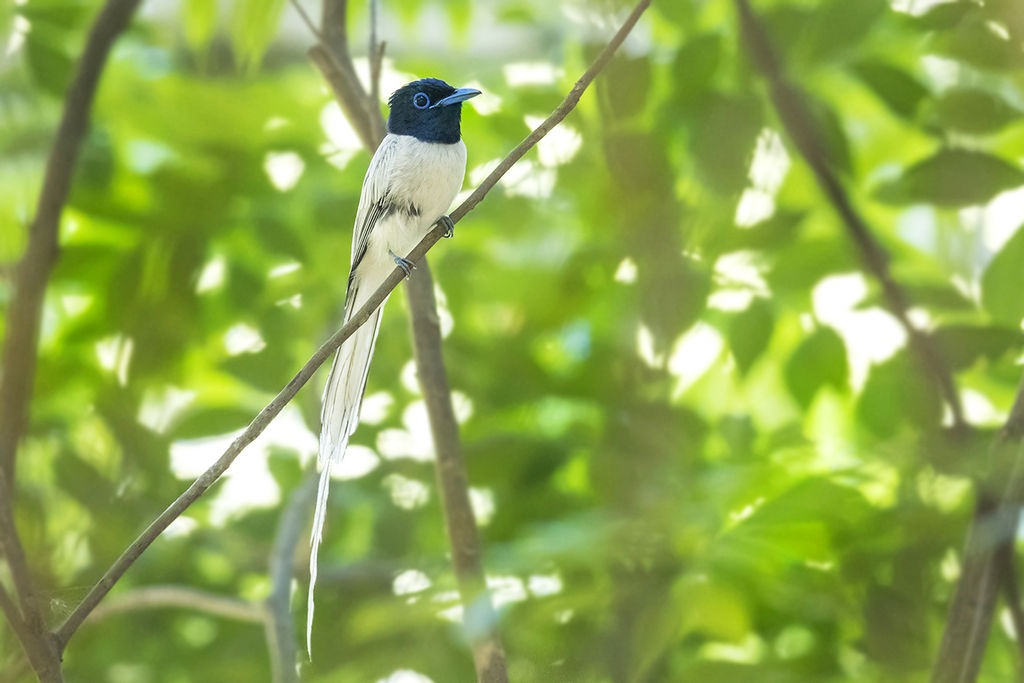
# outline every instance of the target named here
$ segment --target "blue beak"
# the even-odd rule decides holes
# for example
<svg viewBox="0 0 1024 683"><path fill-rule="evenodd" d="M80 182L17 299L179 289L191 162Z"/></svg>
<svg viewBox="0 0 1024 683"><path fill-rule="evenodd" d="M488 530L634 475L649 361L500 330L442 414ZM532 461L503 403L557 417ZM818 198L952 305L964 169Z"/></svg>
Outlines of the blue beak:
<svg viewBox="0 0 1024 683"><path fill-rule="evenodd" d="M473 88L462 88L456 90L454 93L438 101L430 107L431 109L463 102L464 101L481 94L481 91Z"/></svg>

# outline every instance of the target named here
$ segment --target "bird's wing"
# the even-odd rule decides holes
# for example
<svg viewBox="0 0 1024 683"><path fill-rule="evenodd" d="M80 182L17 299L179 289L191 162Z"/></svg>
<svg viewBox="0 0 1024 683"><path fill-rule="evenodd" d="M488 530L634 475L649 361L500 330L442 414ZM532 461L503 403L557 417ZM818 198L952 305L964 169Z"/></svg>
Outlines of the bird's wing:
<svg viewBox="0 0 1024 683"><path fill-rule="evenodd" d="M390 203L388 195L399 139L396 135L387 134L374 154L364 179L358 208L354 225L351 268L353 273L364 255L368 246L370 234L379 219L386 215Z"/></svg>

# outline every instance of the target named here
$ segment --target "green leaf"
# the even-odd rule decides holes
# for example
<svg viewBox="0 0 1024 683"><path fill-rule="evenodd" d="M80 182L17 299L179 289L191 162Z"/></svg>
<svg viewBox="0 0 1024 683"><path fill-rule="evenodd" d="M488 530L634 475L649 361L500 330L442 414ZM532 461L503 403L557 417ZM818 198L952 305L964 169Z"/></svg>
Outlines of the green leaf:
<svg viewBox="0 0 1024 683"><path fill-rule="evenodd" d="M852 68L857 75L883 102L894 113L904 118L914 119L922 101L930 95L928 89L915 78L905 71L890 64L875 60L865 60L855 64Z"/></svg>
<svg viewBox="0 0 1024 683"><path fill-rule="evenodd" d="M848 370L846 349L842 338L830 327L822 326L817 329L798 346L787 363L784 371L787 387L795 399L806 409L820 388L829 385L843 392L847 386Z"/></svg>
<svg viewBox="0 0 1024 683"><path fill-rule="evenodd" d="M982 277L982 303L997 322L1017 328L1024 317L1024 297L1021 290L1024 285L1024 226L1021 226L992 260Z"/></svg>
<svg viewBox="0 0 1024 683"><path fill-rule="evenodd" d="M689 102L700 96L709 89L722 58L722 39L719 34L705 33L697 36L688 41L677 51L673 66L673 83L677 97L684 101Z"/></svg>
<svg viewBox="0 0 1024 683"><path fill-rule="evenodd" d="M63 96L70 82L73 66L72 60L65 51L51 45L47 39L37 39L35 32L30 32L25 44L25 53L29 70L35 80L44 90L53 95Z"/></svg>
<svg viewBox="0 0 1024 683"><path fill-rule="evenodd" d="M274 37L286 0L236 0L233 8L230 29L232 47L244 66L253 67L260 61L267 47Z"/></svg>
<svg viewBox="0 0 1024 683"><path fill-rule="evenodd" d="M933 333L948 362L954 371L965 370L983 357L993 362L1011 350L1015 349L1019 350L1024 340L1024 334L1018 329L990 326L951 325L940 328Z"/></svg>
<svg viewBox="0 0 1024 683"><path fill-rule="evenodd" d="M819 4L809 27L808 38L810 42L810 59L815 62L836 56L856 46L889 8L886 0L831 0Z"/></svg>
<svg viewBox="0 0 1024 683"><path fill-rule="evenodd" d="M938 427L942 414L942 404L935 386L918 363L910 361L906 349L902 349L890 359L872 367L857 406L857 418L870 430L880 436L890 436L896 433L903 424L913 425L916 429L933 429Z"/></svg>
<svg viewBox="0 0 1024 683"><path fill-rule="evenodd" d="M974 18L962 22L952 31L938 35L934 41L935 51L960 60L978 68L997 71L1005 71L1018 69L1024 66L1024 52L1016 42L1007 38L987 21L982 18Z"/></svg>
<svg viewBox="0 0 1024 683"><path fill-rule="evenodd" d="M732 318L728 332L728 341L741 376L746 374L757 359L768 346L774 327L774 316L771 304L764 299L756 298L746 310Z"/></svg>
<svg viewBox="0 0 1024 683"><path fill-rule="evenodd" d="M752 95L736 95L714 94L708 96L696 113L691 140L691 148L698 170L711 189L724 194L739 193L747 184L749 167L756 141L762 126L762 112L759 98Z"/></svg>
<svg viewBox="0 0 1024 683"><path fill-rule="evenodd" d="M877 191L879 198L892 203L909 203L924 202L943 207L963 207L986 203L1002 192L1024 185L1024 173L1015 165L995 156L982 152L961 149L945 148L934 155L911 166L900 178L881 187Z"/></svg>
<svg viewBox="0 0 1024 683"><path fill-rule="evenodd" d="M1021 121L1024 112L1012 106L996 94L984 89L967 87L957 87L943 92L935 105L936 114L941 124L945 127L971 133L989 133L994 132L1012 123Z"/></svg>

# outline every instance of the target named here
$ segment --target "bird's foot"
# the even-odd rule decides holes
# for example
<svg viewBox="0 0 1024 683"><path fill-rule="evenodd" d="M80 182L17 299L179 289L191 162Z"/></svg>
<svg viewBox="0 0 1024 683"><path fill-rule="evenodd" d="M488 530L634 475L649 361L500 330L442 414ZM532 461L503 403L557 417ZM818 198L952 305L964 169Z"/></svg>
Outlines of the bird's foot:
<svg viewBox="0 0 1024 683"><path fill-rule="evenodd" d="M396 255L393 251L389 250L389 255L392 256L397 266L403 270L407 279L411 276L411 271L415 268L415 264L408 259Z"/></svg>
<svg viewBox="0 0 1024 683"><path fill-rule="evenodd" d="M448 215L443 215L437 221L444 227L444 231L442 235L445 238L451 238L454 234L454 223Z"/></svg>

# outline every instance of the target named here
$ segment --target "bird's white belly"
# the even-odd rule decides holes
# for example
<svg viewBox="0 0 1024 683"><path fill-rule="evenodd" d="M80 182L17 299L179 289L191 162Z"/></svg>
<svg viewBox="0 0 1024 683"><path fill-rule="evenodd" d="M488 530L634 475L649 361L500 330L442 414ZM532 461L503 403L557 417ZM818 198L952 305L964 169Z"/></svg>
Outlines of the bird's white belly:
<svg viewBox="0 0 1024 683"><path fill-rule="evenodd" d="M463 183L466 163L466 151L464 143L444 144L422 142L411 137L402 136L401 143L396 152L389 170L388 197L398 207L415 207L415 214L398 209L378 221L370 235L365 258L372 261L372 270L378 272L384 271L384 277L396 266L390 252L403 258L419 243L431 227L448 209Z"/></svg>

